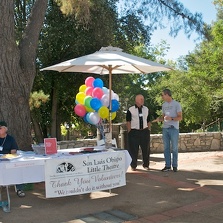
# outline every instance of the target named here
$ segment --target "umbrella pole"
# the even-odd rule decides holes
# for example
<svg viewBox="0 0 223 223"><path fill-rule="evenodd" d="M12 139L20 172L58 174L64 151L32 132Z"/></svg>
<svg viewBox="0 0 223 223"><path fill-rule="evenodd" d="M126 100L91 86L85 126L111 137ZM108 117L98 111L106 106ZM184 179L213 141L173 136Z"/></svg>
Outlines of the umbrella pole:
<svg viewBox="0 0 223 223"><path fill-rule="evenodd" d="M109 110L109 126L111 134L112 134L112 123L111 116L112 106L111 102L112 98L112 68L110 64L109 66L109 103L110 101Z"/></svg>
<svg viewBox="0 0 223 223"><path fill-rule="evenodd" d="M109 74L109 132L107 133L107 137L104 138L106 138L105 141L106 147L108 148L112 147L112 123L111 114L112 106L111 102L112 98L112 66L110 65L108 66Z"/></svg>

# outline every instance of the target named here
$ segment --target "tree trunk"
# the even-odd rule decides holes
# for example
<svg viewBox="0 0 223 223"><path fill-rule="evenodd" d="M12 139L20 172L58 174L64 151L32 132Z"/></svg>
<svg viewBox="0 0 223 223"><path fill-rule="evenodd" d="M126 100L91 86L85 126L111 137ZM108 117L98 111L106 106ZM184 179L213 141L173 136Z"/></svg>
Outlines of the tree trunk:
<svg viewBox="0 0 223 223"><path fill-rule="evenodd" d="M61 119L59 115L57 115L57 126L56 124L57 128L56 126L57 131L57 135L55 136L57 136L57 140L60 141L61 141Z"/></svg>
<svg viewBox="0 0 223 223"><path fill-rule="evenodd" d="M58 103L57 95L58 93L56 92L58 92L56 84L54 82L53 86L52 95L52 113L51 118L52 122L51 123L51 129L50 134L52 138L53 136L53 138L57 137L56 131L57 127L57 103L58 105L57 101Z"/></svg>
<svg viewBox="0 0 223 223"><path fill-rule="evenodd" d="M42 130L41 132L41 128L39 124L35 119L35 118L32 114L31 112L31 116L33 129L35 133L35 139L37 143L43 143L44 140Z"/></svg>
<svg viewBox="0 0 223 223"><path fill-rule="evenodd" d="M33 83L36 73L35 66L36 52L38 44L38 39L44 18L47 5L47 0L36 0L24 33L23 38L19 46L18 46L15 38L14 15L14 0L1 0L0 3L0 74L0 119L5 120L8 124L9 133L13 135L18 143L19 149L24 150L30 150L32 141L31 132L31 124L29 102L29 98Z"/></svg>

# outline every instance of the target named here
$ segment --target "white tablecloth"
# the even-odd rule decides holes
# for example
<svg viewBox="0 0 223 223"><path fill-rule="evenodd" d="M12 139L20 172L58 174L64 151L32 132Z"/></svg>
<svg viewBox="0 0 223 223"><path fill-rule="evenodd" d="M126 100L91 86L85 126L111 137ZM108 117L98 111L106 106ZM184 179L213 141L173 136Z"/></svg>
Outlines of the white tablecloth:
<svg viewBox="0 0 223 223"><path fill-rule="evenodd" d="M16 184L29 183L41 182L45 181L45 159L60 159L58 158L68 159L75 155L69 155L69 152L74 152L79 150L82 148L76 149L72 149L58 150L58 153L53 155L48 156L40 155L35 155L34 153L26 152L22 153L19 157L9 161L0 161L0 186L12 185ZM131 161L131 158L127 150L118 150L119 152L122 151L125 155L125 166L127 171ZM76 156L93 156L98 153L88 153L86 154L79 154ZM115 153L115 150L108 150L101 153ZM99 149L101 148L96 148Z"/></svg>

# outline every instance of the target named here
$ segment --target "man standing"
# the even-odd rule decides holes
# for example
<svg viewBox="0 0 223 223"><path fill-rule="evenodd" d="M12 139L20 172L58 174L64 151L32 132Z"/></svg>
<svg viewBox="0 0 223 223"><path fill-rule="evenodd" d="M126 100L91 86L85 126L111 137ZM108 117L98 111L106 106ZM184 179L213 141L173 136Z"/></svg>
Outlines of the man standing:
<svg viewBox="0 0 223 223"><path fill-rule="evenodd" d="M144 99L143 95L140 94L135 96L135 105L130 107L126 115L127 127L128 135L129 149L129 153L132 159L131 166L132 170L135 171L137 166L137 162L139 147L140 146L142 153L143 162L143 166L145 169L149 169L150 145L149 147L150 137L150 120L149 109L145 106L144 105Z"/></svg>
<svg viewBox="0 0 223 223"><path fill-rule="evenodd" d="M164 149L165 167L161 170L165 172L171 170L171 166L173 167L173 171L177 173L178 163L178 150L179 128L179 123L182 119L182 109L180 103L174 100L173 100L171 92L169 89L164 89L161 95L164 102L162 106L162 117L158 118L151 122L156 122L163 121L163 125L162 132L163 136L162 137L163 139ZM170 143L172 146L172 161L171 158L171 152Z"/></svg>

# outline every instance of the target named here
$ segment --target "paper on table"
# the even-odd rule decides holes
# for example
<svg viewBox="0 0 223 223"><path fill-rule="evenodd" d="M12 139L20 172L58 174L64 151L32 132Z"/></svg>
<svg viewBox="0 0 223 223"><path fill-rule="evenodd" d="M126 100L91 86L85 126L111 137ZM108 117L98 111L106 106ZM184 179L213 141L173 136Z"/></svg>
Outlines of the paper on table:
<svg viewBox="0 0 223 223"><path fill-rule="evenodd" d="M12 154L1 154L0 157L0 161L8 161L22 157L20 156L22 155Z"/></svg>

